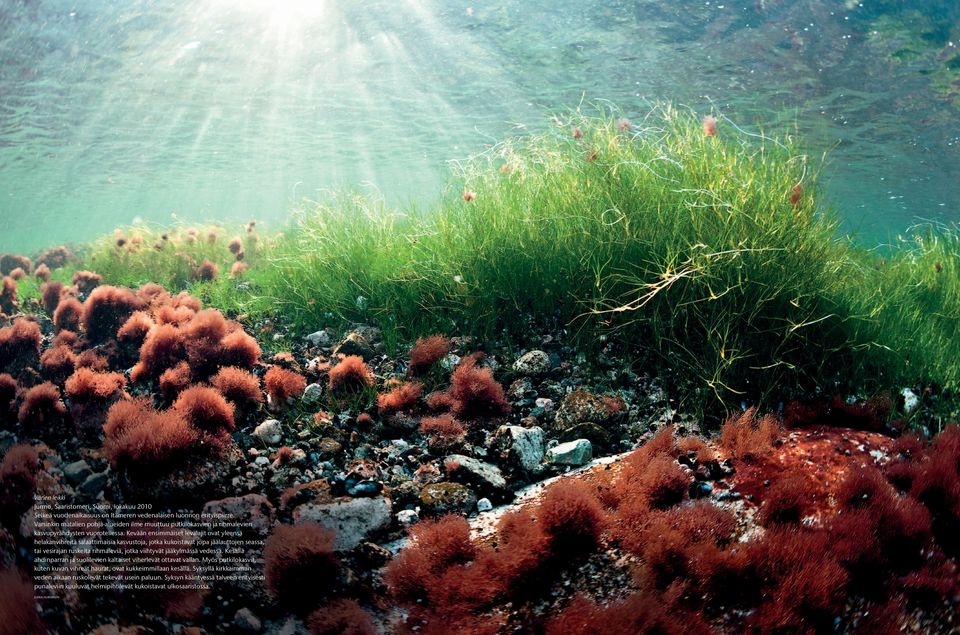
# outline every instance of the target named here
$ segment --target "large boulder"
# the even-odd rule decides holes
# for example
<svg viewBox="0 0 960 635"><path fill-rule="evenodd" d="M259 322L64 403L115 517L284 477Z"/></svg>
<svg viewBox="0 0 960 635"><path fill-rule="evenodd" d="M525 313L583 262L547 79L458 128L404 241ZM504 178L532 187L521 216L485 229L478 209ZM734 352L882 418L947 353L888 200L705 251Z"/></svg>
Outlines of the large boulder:
<svg viewBox="0 0 960 635"><path fill-rule="evenodd" d="M620 398L609 396L599 396L582 389L578 389L565 396L556 414L554 424L559 431L563 431L576 425L591 422L605 427L614 423L620 419L626 411L626 406Z"/></svg>
<svg viewBox="0 0 960 635"><path fill-rule="evenodd" d="M334 547L336 551L349 551L377 532L385 529L390 525L392 517L392 505L389 499L382 497L374 498L341 498L328 503L309 502L296 507L293 511L294 523L316 522L335 532Z"/></svg>

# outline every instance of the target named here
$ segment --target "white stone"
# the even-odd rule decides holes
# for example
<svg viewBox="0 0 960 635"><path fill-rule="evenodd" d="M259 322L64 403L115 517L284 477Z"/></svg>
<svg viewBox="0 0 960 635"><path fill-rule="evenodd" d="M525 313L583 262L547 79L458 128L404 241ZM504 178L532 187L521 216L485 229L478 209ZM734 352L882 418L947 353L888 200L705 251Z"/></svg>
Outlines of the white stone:
<svg viewBox="0 0 960 635"><path fill-rule="evenodd" d="M478 512L485 512L490 511L493 507L491 501L487 498L482 498L477 501L477 508Z"/></svg>
<svg viewBox="0 0 960 635"><path fill-rule="evenodd" d="M279 444L282 438L283 429L281 423L277 420L271 419L263 422L254 429L253 436L260 440L266 444L271 446Z"/></svg>
<svg viewBox="0 0 960 635"><path fill-rule="evenodd" d="M904 401L904 413L909 416L911 414L919 407L919 397L909 388L905 388L901 391Z"/></svg>
<svg viewBox="0 0 960 635"><path fill-rule="evenodd" d="M542 375L548 373L551 368L551 361L549 355L545 352L541 350L531 350L524 354L515 361L512 368L517 372L526 375Z"/></svg>
<svg viewBox="0 0 960 635"><path fill-rule="evenodd" d="M559 444L546 451L546 461L552 464L577 466L585 464L592 460L592 445L590 441L586 439L579 439Z"/></svg>

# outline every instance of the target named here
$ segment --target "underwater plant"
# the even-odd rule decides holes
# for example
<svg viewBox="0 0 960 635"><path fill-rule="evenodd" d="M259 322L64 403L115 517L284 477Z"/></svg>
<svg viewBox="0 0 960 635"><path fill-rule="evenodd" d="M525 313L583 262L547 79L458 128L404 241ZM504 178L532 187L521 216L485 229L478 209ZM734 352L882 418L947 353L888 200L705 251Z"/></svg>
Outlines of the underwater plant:
<svg viewBox="0 0 960 635"><path fill-rule="evenodd" d="M36 477L39 470L39 461L37 451L30 445L21 444L12 446L5 451L0 468L0 522L4 526L19 530L21 516L33 505L36 486Z"/></svg>
<svg viewBox="0 0 960 635"><path fill-rule="evenodd" d="M432 449L443 451L447 450L463 443L465 436L465 426L450 414L442 414L435 417L422 417L419 428L421 433L429 437L428 445Z"/></svg>
<svg viewBox="0 0 960 635"><path fill-rule="evenodd" d="M41 335L39 326L36 322L21 318L17 318L10 326L0 328L0 371L8 372L15 375L26 368L32 368L38 363L41 345Z"/></svg>
<svg viewBox="0 0 960 635"><path fill-rule="evenodd" d="M351 355L345 357L329 370L329 384L331 392L339 394L355 393L373 385L375 381L373 374L361 356Z"/></svg>
<svg viewBox="0 0 960 635"><path fill-rule="evenodd" d="M378 395L377 400L378 409L381 415L385 415L407 410L414 408L423 393L423 387L421 383L416 381L408 381L401 384L389 392Z"/></svg>
<svg viewBox="0 0 960 635"><path fill-rule="evenodd" d="M52 346L44 351L40 358L40 364L44 377L56 384L61 384L73 373L76 366L76 356L69 346L62 345Z"/></svg>
<svg viewBox="0 0 960 635"><path fill-rule="evenodd" d="M9 276L13 270L18 268L26 272L32 271L32 267L29 258L21 255L7 253L0 255L0 276Z"/></svg>
<svg viewBox="0 0 960 635"><path fill-rule="evenodd" d="M103 279L101 275L90 271L76 271L72 277L72 283L81 295L89 294L92 290L101 284Z"/></svg>
<svg viewBox="0 0 960 635"><path fill-rule="evenodd" d="M477 366L476 358L470 357L463 360L452 372L449 394L452 399L452 412L460 419L474 419L484 417L495 418L509 414L510 406L502 387L494 378L490 368L481 368Z"/></svg>
<svg viewBox="0 0 960 635"><path fill-rule="evenodd" d="M34 276L39 280L43 282L49 282L51 275L51 270L46 264L40 263L34 271Z"/></svg>
<svg viewBox="0 0 960 635"><path fill-rule="evenodd" d="M432 335L424 338L418 338L409 351L409 357L408 372L414 376L422 375L449 354L451 345L449 338L443 335Z"/></svg>
<svg viewBox="0 0 960 635"><path fill-rule="evenodd" d="M62 292L65 288L62 282L56 281L51 281L42 283L40 288L41 292L41 302L44 309L48 314L52 315L60 301Z"/></svg>
<svg viewBox="0 0 960 635"><path fill-rule="evenodd" d="M257 405L263 402L263 395L260 388L260 381L255 375L243 369L229 366L225 366L219 369L217 373L210 378L210 382L226 399L230 401L241 411L255 409Z"/></svg>
<svg viewBox="0 0 960 635"><path fill-rule="evenodd" d="M52 383L44 382L33 387L25 392L18 414L18 421L27 434L35 437L52 440L64 437L67 433L64 424L67 410L61 399L60 389Z"/></svg>
<svg viewBox="0 0 960 635"><path fill-rule="evenodd" d="M311 635L377 635L378 632L369 613L354 600L350 599L340 599L318 609L309 615L307 622Z"/></svg>
<svg viewBox="0 0 960 635"><path fill-rule="evenodd" d="M104 286L98 286L91 291L84 304L81 325L87 338L91 343L98 344L116 338L118 331L133 313L144 308L144 302L129 289L124 287Z"/></svg>
<svg viewBox="0 0 960 635"><path fill-rule="evenodd" d="M75 297L61 297L58 302L52 316L52 321L57 330L66 330L77 332L80 330L81 319L84 311L84 306Z"/></svg>
<svg viewBox="0 0 960 635"><path fill-rule="evenodd" d="M271 405L277 408L283 408L287 406L289 401L302 395L307 383L306 379L303 375L276 365L270 367L264 375L264 386Z"/></svg>
<svg viewBox="0 0 960 635"><path fill-rule="evenodd" d="M103 429L105 435L104 452L115 470L146 475L152 475L166 473L180 465L209 456L216 456L223 450L222 444L216 443L218 437L212 436L206 437L187 421L181 412L172 409L159 411L154 409L148 398L136 398L115 403L109 410Z"/></svg>
<svg viewBox="0 0 960 635"><path fill-rule="evenodd" d="M335 587L340 571L339 558L335 555L333 545L334 536L333 532L312 521L294 525L281 524L276 526L264 546L264 580L267 591L276 602L290 609L305 613L316 607L322 600L324 595Z"/></svg>
<svg viewBox="0 0 960 635"><path fill-rule="evenodd" d="M9 276L5 276L0 283L0 313L11 314L15 313L19 307L17 299L17 285L15 279Z"/></svg>

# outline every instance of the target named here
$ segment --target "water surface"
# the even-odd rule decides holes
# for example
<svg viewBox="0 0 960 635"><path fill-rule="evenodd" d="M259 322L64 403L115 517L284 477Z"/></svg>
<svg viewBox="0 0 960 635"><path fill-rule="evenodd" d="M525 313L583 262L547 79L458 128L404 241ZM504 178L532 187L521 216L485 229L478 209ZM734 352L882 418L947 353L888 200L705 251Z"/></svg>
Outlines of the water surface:
<svg viewBox="0 0 960 635"><path fill-rule="evenodd" d="M565 0L486 0L473 3L432 0L153 0L5 0L0 11L0 250L31 250L62 241L82 241L138 219L150 222L257 219L278 226L297 202L340 186L378 191L393 205L435 201L449 174L448 162L466 157L507 136L543 128L552 114L594 99L617 104L627 117L640 117L650 101L668 99L705 113L714 107L747 129L785 130L796 123L812 153L829 152L827 199L862 240L876 243L920 220L959 221L960 139L956 124L960 103L960 3L953 0L886 2L756 0L750 2Z"/></svg>

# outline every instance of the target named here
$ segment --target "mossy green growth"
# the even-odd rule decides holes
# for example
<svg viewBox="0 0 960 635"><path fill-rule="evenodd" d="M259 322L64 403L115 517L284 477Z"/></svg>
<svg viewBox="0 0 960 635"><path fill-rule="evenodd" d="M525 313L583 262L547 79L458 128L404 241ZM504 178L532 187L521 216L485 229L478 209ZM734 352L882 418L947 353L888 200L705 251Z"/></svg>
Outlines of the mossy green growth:
<svg viewBox="0 0 960 635"><path fill-rule="evenodd" d="M462 166L452 187L438 205L421 213L388 210L379 202L349 194L298 212L292 226L277 242L256 280L278 309L305 330L343 321L373 321L403 340L438 331L494 337L522 330L529 319L568 325L586 342L611 333L644 353L648 371L669 375L692 390L688 408L713 410L738 406L742 400L770 400L815 392L874 391L927 380L957 386L958 337L948 318L957 315L956 242L950 231L905 240L886 260L837 236L835 218L818 204L816 165L800 152L791 136L777 140L747 133L722 120L718 137L704 135L699 117L662 105L631 126L611 116L588 118L575 113L544 135L503 143Z"/></svg>
<svg viewBox="0 0 960 635"><path fill-rule="evenodd" d="M535 329L568 329L585 352L612 338L637 354L637 369L671 379L688 410L721 414L747 400L773 407L782 399L819 394L895 392L906 386L932 385L955 392L960 385L960 236L951 229L920 228L880 251L865 249L837 232L835 216L821 204L816 181L820 163L807 157L790 134L776 138L746 132L722 117L715 137L705 135L700 116L662 104L632 124L611 113L589 118L577 112L558 119L547 133L503 142L460 166L439 203L427 209L392 210L377 200L347 192L297 210L287 230L243 248L251 269L236 279L227 275L234 256L226 247L227 233L208 243L204 227L193 241L183 226L166 231L171 247L153 248L164 231L136 228L142 247L132 250L109 236L89 247L76 267L96 270L111 284L159 282L173 291L186 289L231 315L272 316L301 335L321 327L368 321L382 328L389 350L397 353L419 336L441 333L510 342ZM221 266L214 281L194 281L193 269L206 258Z"/></svg>
<svg viewBox="0 0 960 635"><path fill-rule="evenodd" d="M69 273L76 269L88 269L103 276L105 284L121 285L136 288L149 282L158 283L174 293L185 289L206 303L233 315L252 313L259 315L268 310L254 285L248 280L247 271L258 264L263 253L269 250L269 237L261 237L257 232L241 227L231 233L217 225L189 226L179 224L169 227L138 226L118 228L113 235L105 236L82 249L78 260L65 270ZM210 280L200 272L206 261L216 266L216 274ZM235 273L231 270L235 262L242 262L244 271Z"/></svg>

